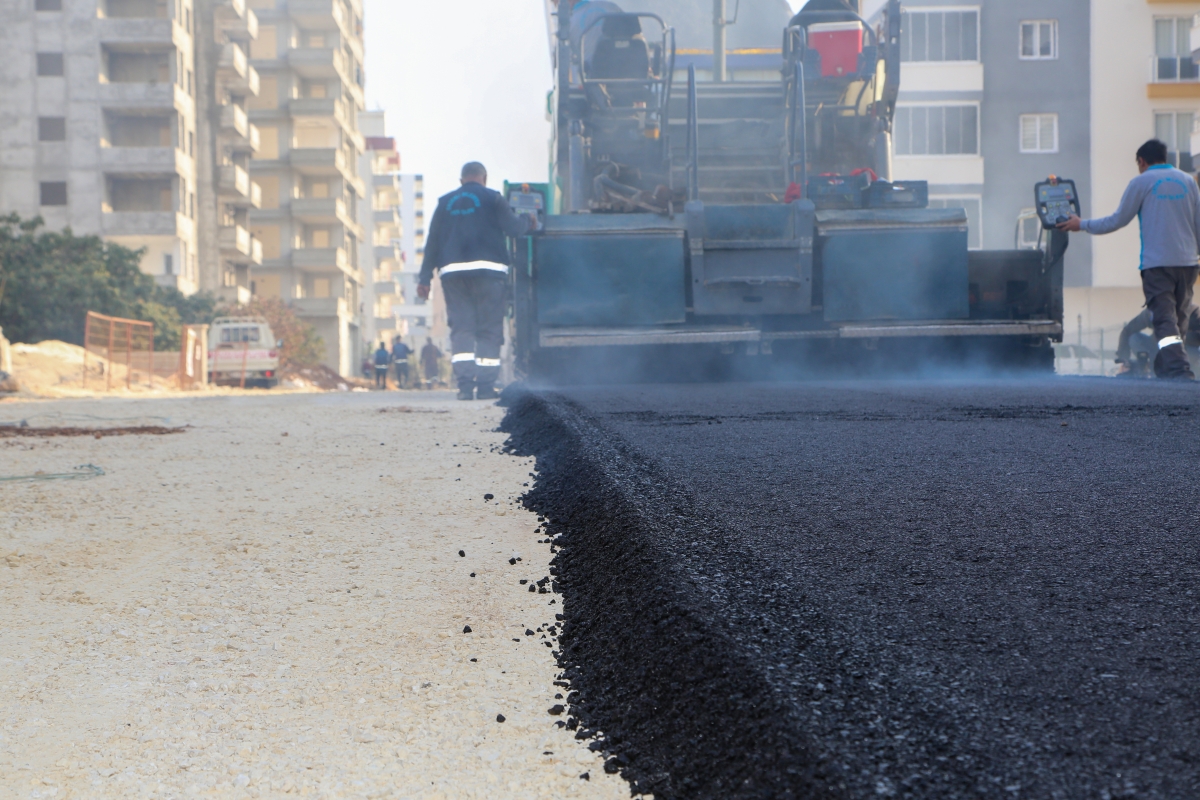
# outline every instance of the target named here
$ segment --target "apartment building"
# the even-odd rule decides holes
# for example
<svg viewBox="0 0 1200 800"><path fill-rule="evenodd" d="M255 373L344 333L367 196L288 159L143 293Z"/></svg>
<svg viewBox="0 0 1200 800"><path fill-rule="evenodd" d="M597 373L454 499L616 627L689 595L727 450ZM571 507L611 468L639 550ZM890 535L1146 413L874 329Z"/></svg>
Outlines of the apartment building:
<svg viewBox="0 0 1200 800"><path fill-rule="evenodd" d="M396 314L396 308L405 302L398 278L402 265L400 245L402 225L399 212L401 202L400 157L394 138L386 136L385 113L380 110L360 113L358 126L365 137L366 147L360 165L360 172L370 184L370 202L360 204L360 224L370 237L362 251L362 267L366 280L364 287L364 305L369 311L364 316L365 339L369 343L390 342L397 336L407 336L407 321Z"/></svg>
<svg viewBox="0 0 1200 800"><path fill-rule="evenodd" d="M198 201L203 212L198 215L198 242L202 287L218 295L225 303L248 304L253 292L252 271L263 262L262 243L249 232L249 210L261 207L261 186L250 178L250 162L260 145L260 133L248 119L247 102L260 94L260 77L248 60L249 46L258 36L258 19L253 10L246 7L246 0L197 0L197 41L204 44L196 49L198 93L204 100L197 136Z"/></svg>
<svg viewBox="0 0 1200 800"><path fill-rule="evenodd" d="M406 322L410 343L423 343L427 337L433 337L438 343L444 340L448 330L440 285L436 280L429 301L422 301L417 297L416 289L423 264L426 232L424 185L424 176L419 174L401 174L399 178L401 199L399 209L401 220L401 268L398 278L405 303L397 309L397 314Z"/></svg>
<svg viewBox="0 0 1200 800"><path fill-rule="evenodd" d="M357 209L367 192L357 167L366 145L357 125L358 113L364 109L362 15L361 0L249 0L259 19L258 37L251 45L250 62L260 75L260 94L248 101L250 121L259 128L260 148L251 165L251 177L261 185L261 207L249 209L250 233L262 243L263 262L254 279L255 296L283 298L318 331L326 346L324 364L342 374L356 373L362 341L364 275L359 262L365 236Z"/></svg>
<svg viewBox="0 0 1200 800"><path fill-rule="evenodd" d="M200 288L197 228L197 80L195 72L195 15L191 0L24 0L6 5L0 41L6 56L0 63L0 209L27 217L41 215L51 229L71 228L78 234L101 235L113 242L146 250L141 268L160 283L190 294Z"/></svg>

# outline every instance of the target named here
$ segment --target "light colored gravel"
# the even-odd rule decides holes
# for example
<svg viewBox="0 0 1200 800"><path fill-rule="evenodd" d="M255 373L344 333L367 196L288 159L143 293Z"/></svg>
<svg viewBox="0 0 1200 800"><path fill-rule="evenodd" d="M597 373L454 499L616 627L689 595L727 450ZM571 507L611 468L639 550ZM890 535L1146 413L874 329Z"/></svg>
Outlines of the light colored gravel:
<svg viewBox="0 0 1200 800"><path fill-rule="evenodd" d="M0 422L30 417L33 425L130 425L130 420L193 425L182 435L0 440L0 474L61 473L88 462L103 467L108 475L88 481L0 485L0 797L173 797L628 798L628 784L604 772L601 758L554 724L557 668L543 631L562 605L556 595L532 593L517 580L547 577L549 555L533 516L516 506L533 464L499 452L501 409L484 403L460 404L443 394L381 393L140 400L0 402Z"/></svg>

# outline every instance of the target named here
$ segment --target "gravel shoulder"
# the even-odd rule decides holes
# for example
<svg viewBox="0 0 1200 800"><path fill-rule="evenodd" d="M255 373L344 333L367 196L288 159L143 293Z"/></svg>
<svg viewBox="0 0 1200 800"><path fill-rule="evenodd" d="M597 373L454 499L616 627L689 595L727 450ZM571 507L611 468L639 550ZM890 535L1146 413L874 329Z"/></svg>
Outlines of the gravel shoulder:
<svg viewBox="0 0 1200 800"><path fill-rule="evenodd" d="M630 790L550 709L565 702L555 655L561 596L528 589L550 575L550 547L535 517L517 503L531 481L532 459L503 454L499 407L457 403L444 393L345 394L0 403L0 422L92 427L192 426L183 434L0 438L0 476L69 473L82 463L100 466L105 476L75 481L0 482L0 797L402 797L406 798L629 797Z"/></svg>

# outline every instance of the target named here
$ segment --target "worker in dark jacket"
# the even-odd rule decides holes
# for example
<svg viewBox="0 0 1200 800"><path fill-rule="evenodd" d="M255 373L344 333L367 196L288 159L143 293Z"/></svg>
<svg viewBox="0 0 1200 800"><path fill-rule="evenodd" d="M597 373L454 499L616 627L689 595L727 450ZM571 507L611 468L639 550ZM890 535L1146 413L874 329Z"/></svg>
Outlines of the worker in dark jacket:
<svg viewBox="0 0 1200 800"><path fill-rule="evenodd" d="M391 359L391 355L387 349L385 343L381 342L374 355L374 367L375 385L377 389L387 389L387 376Z"/></svg>
<svg viewBox="0 0 1200 800"><path fill-rule="evenodd" d="M451 330L452 364L460 400L479 399L496 398L495 383L499 376L504 317L506 309L509 260L506 236L516 237L531 232L535 224L529 217L517 216L499 193L486 188L487 172L482 164L473 162L463 166L460 188L440 198L430 226L418 291L420 298L428 299L433 272L439 271Z"/></svg>

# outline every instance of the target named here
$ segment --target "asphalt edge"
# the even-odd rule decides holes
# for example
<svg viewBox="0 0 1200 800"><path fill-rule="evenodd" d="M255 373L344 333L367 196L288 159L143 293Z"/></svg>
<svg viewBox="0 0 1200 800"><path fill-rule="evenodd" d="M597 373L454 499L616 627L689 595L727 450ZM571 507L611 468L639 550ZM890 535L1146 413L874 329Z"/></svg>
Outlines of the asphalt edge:
<svg viewBox="0 0 1200 800"><path fill-rule="evenodd" d="M563 596L563 625L556 654L569 688L569 726L577 727L577 739L595 738L590 747L609 755L605 770L621 772L636 793L652 794L659 800L678 798L838 798L840 781L817 761L797 733L800 724L787 701L775 689L760 663L703 595L706 581L676 555L681 540L707 535L705 521L683 492L666 485L650 466L607 433L584 410L558 394L513 388L503 398L508 411L502 424L511 452L538 459L534 485L522 502L544 519L557 551L551 566L556 588Z"/></svg>

